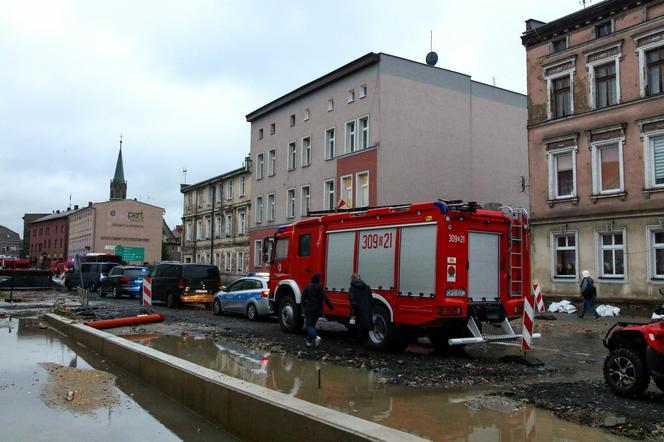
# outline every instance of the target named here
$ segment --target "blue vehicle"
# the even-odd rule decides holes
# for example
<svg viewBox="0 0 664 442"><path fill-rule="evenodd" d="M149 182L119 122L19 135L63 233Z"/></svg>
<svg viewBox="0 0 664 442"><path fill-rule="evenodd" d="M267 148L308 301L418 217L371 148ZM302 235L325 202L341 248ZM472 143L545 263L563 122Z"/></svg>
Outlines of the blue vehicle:
<svg viewBox="0 0 664 442"><path fill-rule="evenodd" d="M100 296L104 297L110 292L114 297L119 298L123 295L128 295L133 298L139 297L141 291L143 278L147 276L149 272L148 267L138 266L129 266L115 265L106 276L100 280Z"/></svg>
<svg viewBox="0 0 664 442"><path fill-rule="evenodd" d="M215 315L220 315L224 313L235 313L246 315L251 321L256 321L273 313L269 301L268 277L260 276L251 276L241 278L235 281L228 286L221 289L215 296L213 303L213 311Z"/></svg>

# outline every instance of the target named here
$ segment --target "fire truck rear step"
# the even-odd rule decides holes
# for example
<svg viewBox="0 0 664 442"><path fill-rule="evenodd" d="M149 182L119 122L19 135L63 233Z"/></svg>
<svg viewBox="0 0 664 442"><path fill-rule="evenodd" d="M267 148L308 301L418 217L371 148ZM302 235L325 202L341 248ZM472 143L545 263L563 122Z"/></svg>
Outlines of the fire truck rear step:
<svg viewBox="0 0 664 442"><path fill-rule="evenodd" d="M515 333L507 318L504 319L501 324L501 328L504 333L502 334L482 334L473 317L471 316L468 321L468 328L472 334L472 337L458 338L453 338L448 340L449 345L457 345L474 344L492 342L513 341L522 339L522 335ZM533 338L540 338L542 334L538 333L533 333Z"/></svg>

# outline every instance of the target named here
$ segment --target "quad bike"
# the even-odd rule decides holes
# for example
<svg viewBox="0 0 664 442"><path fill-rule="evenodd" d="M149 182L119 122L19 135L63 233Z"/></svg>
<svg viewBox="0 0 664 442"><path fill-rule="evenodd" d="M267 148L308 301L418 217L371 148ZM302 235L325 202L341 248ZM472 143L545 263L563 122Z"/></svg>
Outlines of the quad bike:
<svg viewBox="0 0 664 442"><path fill-rule="evenodd" d="M608 332L604 339L604 344L610 351L605 360L603 369L605 381L613 392L618 395L635 397L642 395L648 387L651 376L659 389L664 392L664 317L664 305L655 310L655 314L661 317L647 322L617 322ZM660 294L664 297L664 289L659 289Z"/></svg>

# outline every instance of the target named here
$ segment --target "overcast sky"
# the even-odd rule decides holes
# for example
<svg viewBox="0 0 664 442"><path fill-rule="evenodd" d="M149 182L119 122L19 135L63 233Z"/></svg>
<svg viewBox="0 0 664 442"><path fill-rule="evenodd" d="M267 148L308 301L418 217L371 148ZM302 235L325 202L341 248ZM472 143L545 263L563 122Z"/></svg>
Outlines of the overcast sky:
<svg viewBox="0 0 664 442"><path fill-rule="evenodd" d="M439 66L471 75L473 79L510 89L525 94L525 53L519 38L529 17L547 22L581 8L578 0L537 0L339 1L322 3L307 1L120 1L0 0L0 223L22 234L22 214L66 208L71 193L72 205L107 200L115 164L120 133L124 134L123 157L129 197L166 208L166 221L171 227L180 222L182 170L186 166L188 184L240 167L249 149L249 125L243 116L267 102L368 52L384 52L422 62L429 49L429 30L433 30L433 48L439 55Z"/></svg>

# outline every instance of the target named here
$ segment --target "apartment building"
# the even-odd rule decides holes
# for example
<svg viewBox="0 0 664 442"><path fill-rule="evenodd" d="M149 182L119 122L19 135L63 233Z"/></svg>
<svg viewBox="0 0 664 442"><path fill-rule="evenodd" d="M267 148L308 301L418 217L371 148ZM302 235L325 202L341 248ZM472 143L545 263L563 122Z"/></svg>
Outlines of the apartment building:
<svg viewBox="0 0 664 442"><path fill-rule="evenodd" d="M467 75L382 53L369 53L260 107L245 117L251 124L251 148L254 215L250 229L252 269L265 269L266 257L270 255L271 237L279 225L295 221L313 211L395 204L439 199L458 199L526 207L529 202L521 184L522 178L527 179L526 130L526 97L520 94L474 81Z"/></svg>
<svg viewBox="0 0 664 442"><path fill-rule="evenodd" d="M245 275L248 270L249 227L251 208L251 185L250 172L251 162L247 161L243 167L191 185L180 185L183 196L183 211L182 258L183 262L207 263L216 265L219 269L224 283Z"/></svg>
<svg viewBox="0 0 664 442"><path fill-rule="evenodd" d="M657 289L664 286L664 94L664 1L607 0L548 23L528 19L522 40L527 56L528 110L529 189L533 238L533 278L538 281L545 293L569 296L577 294L581 270L589 270L595 279L599 297L605 299L657 298Z"/></svg>
<svg viewBox="0 0 664 442"><path fill-rule="evenodd" d="M30 232L28 255L33 257L40 256L49 259L64 259L68 257L69 223L68 217L74 212L70 210L58 210L53 213L32 221L29 228Z"/></svg>

